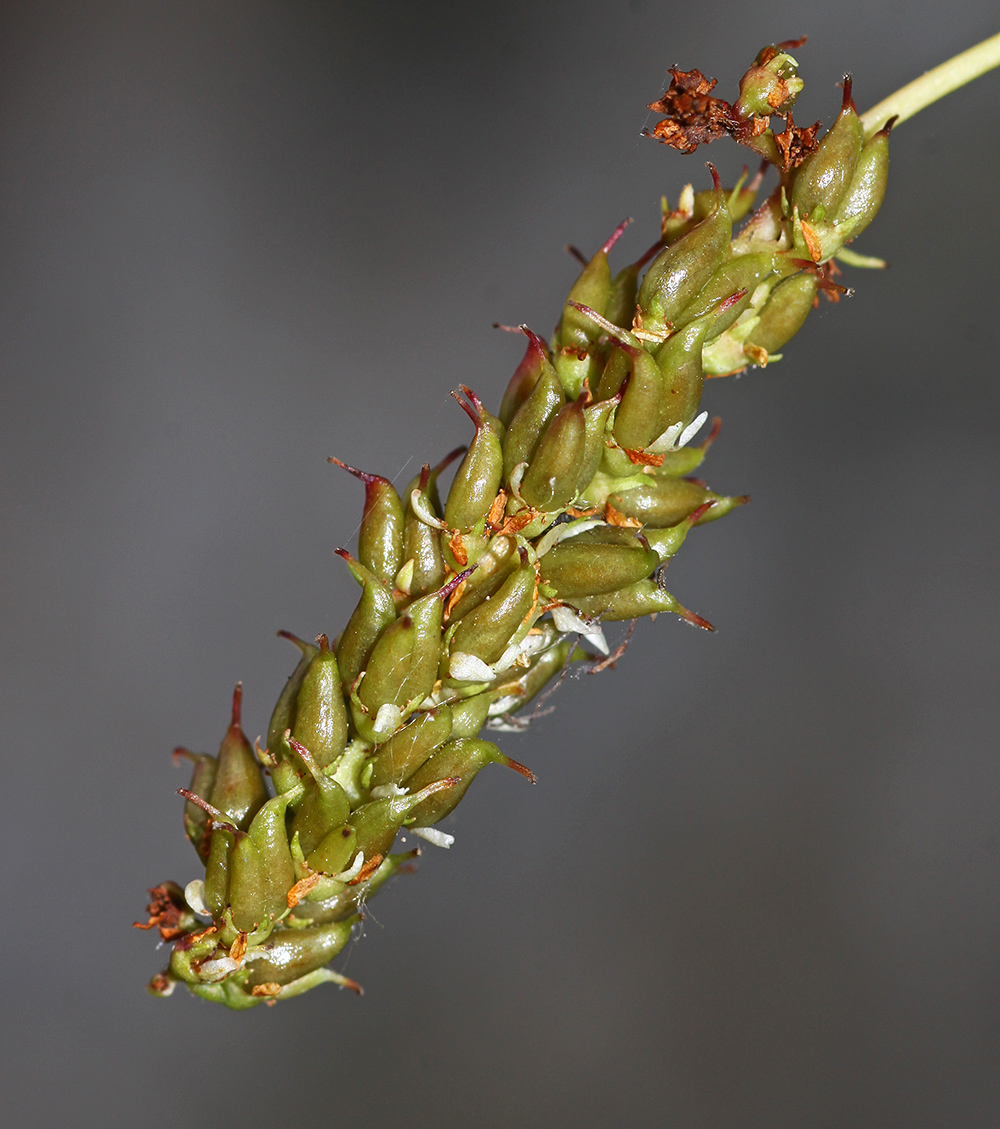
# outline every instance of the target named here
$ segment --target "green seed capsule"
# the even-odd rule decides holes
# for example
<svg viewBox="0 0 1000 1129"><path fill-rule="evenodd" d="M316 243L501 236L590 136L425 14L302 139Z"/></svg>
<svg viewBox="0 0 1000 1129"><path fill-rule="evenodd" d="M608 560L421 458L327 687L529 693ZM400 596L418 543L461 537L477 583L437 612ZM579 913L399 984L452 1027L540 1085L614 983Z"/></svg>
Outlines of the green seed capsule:
<svg viewBox="0 0 1000 1129"><path fill-rule="evenodd" d="M541 559L541 581L563 598L591 595L616 590L650 575L659 566L659 557L642 537L628 530L602 526L561 541Z"/></svg>
<svg viewBox="0 0 1000 1129"><path fill-rule="evenodd" d="M475 425L476 433L454 477L446 503L444 520L451 529L469 530L488 513L499 490L503 469L503 455L500 439L495 428L489 425L477 409L477 402L467 403L455 393L451 393Z"/></svg>
<svg viewBox="0 0 1000 1129"><path fill-rule="evenodd" d="M297 930L284 930L273 935L266 948L248 965L249 973L247 984L251 986L270 983L287 984L299 979L320 968L334 958L346 945L357 917L346 920Z"/></svg>
<svg viewBox="0 0 1000 1129"><path fill-rule="evenodd" d="M278 635L291 641L301 652L301 659L286 682L272 713L267 732L267 749L270 757L278 763L270 769L277 792L285 792L299 783L298 775L288 758L288 747L283 742L283 734L294 725L296 700L310 662L318 652L318 648L304 641L287 631L279 631ZM191 790L203 795L208 795L192 784Z"/></svg>
<svg viewBox="0 0 1000 1129"><path fill-rule="evenodd" d="M287 835L285 817L289 799L287 794L275 797L266 803L253 819L247 835L256 850L262 873L260 889L262 917L258 918L258 923L279 917L287 908L287 893L295 883L295 872ZM234 909L234 921L235 925L236 901L231 883L231 899Z"/></svg>
<svg viewBox="0 0 1000 1129"><path fill-rule="evenodd" d="M370 787L378 787L391 784L400 785L430 756L432 752L450 738L453 724L452 710L446 705L424 713L396 733L386 742L379 746L370 763L372 767Z"/></svg>
<svg viewBox="0 0 1000 1129"><path fill-rule="evenodd" d="M477 559L475 571L469 576L448 613L449 622L455 622L489 597L495 594L506 580L512 568L517 566L519 558L515 552L517 545L516 537L499 535L492 539L486 552Z"/></svg>
<svg viewBox="0 0 1000 1129"><path fill-rule="evenodd" d="M782 277L794 273L799 269L787 256L771 252L758 252L736 256L717 270L699 293L678 316L676 325L683 326L710 313L714 313L705 338L706 343L712 341L732 325L749 306L754 292L760 284L777 276Z"/></svg>
<svg viewBox="0 0 1000 1129"><path fill-rule="evenodd" d="M308 855L307 864L310 869L328 876L334 876L346 870L357 851L357 836L354 828L345 824L330 830Z"/></svg>
<svg viewBox="0 0 1000 1129"><path fill-rule="evenodd" d="M663 376L664 392L659 411L657 424L660 435L666 429L679 423L687 425L694 420L700 406L704 380L702 351L708 331L715 316L714 311L692 322L672 335L655 353L655 359Z"/></svg>
<svg viewBox="0 0 1000 1129"><path fill-rule="evenodd" d="M851 94L852 84L850 75L844 77L844 92L842 108L834 124L820 142L818 147L796 170L791 193L791 202L801 217L818 220L833 217L843 201L850 185L864 144L864 128L854 106Z"/></svg>
<svg viewBox="0 0 1000 1129"><path fill-rule="evenodd" d="M250 820L268 799L268 793L258 764L241 726L242 685L238 683L233 694L231 724L220 746L216 775L208 801L230 821L243 831L249 826Z"/></svg>
<svg viewBox="0 0 1000 1129"><path fill-rule="evenodd" d="M670 527L682 521L708 501L716 503L705 514L703 521L715 520L748 501L746 497L726 497L715 494L702 484L684 479L662 477L651 480L648 484L609 496L608 504L621 513L654 528Z"/></svg>
<svg viewBox="0 0 1000 1129"><path fill-rule="evenodd" d="M365 501L359 534L358 555L361 562L391 587L403 563L403 542L404 514L401 501L395 489L387 479L358 470L333 457L329 457L328 461L336 464L360 479L365 485Z"/></svg>
<svg viewBox="0 0 1000 1129"><path fill-rule="evenodd" d="M347 713L336 655L331 651L327 637L322 635L318 637L319 650L307 668L297 700L295 719L292 731L294 738L311 752L320 768L330 765L340 756L346 746L348 731Z"/></svg>
<svg viewBox="0 0 1000 1129"><path fill-rule="evenodd" d="M491 699L490 693L481 693L451 703L452 723L451 735L456 738L461 737L475 737L480 731L486 722L488 715Z"/></svg>
<svg viewBox="0 0 1000 1129"><path fill-rule="evenodd" d="M533 565L527 564L527 554L523 549L522 566L509 577L495 595L488 598L459 621L452 637L450 646L452 654L459 652L473 655L486 664L497 662L504 653L512 638L534 605L536 586L536 574Z"/></svg>
<svg viewBox="0 0 1000 1129"><path fill-rule="evenodd" d="M782 281L776 286L761 310L759 320L750 333L744 345L744 353L757 363L766 363L770 355L778 352L800 329L812 309L818 286L818 278L810 271L804 271Z"/></svg>
<svg viewBox="0 0 1000 1129"><path fill-rule="evenodd" d="M506 756L491 742L474 738L460 738L450 742L431 756L409 781L411 789L423 788L446 778L458 780L453 786L425 799L411 811L406 821L409 827L429 827L443 819L456 807L479 771L491 762L501 764L518 772L534 783L534 774L517 762Z"/></svg>
<svg viewBox="0 0 1000 1129"><path fill-rule="evenodd" d="M178 748L173 751L174 764L181 758L191 760L195 764L188 790L201 796L210 795L217 771L218 763L215 757L205 754L195 754L184 748ZM186 800L183 817L185 833L204 864L209 859L208 823L209 816L196 804Z"/></svg>
<svg viewBox="0 0 1000 1129"><path fill-rule="evenodd" d="M710 166L715 184L712 206L705 218L676 242L666 248L653 260L639 288L638 303L645 331L655 332L664 330L705 284L727 253L732 233L732 224L725 194L714 168Z"/></svg>
<svg viewBox="0 0 1000 1129"><path fill-rule="evenodd" d="M583 304L604 315L609 301L611 289L611 279L607 255L632 220L624 220L585 267L570 291L556 335L556 341L559 347L588 351L599 333L594 323L583 316L570 302Z"/></svg>
<svg viewBox="0 0 1000 1129"><path fill-rule="evenodd" d="M858 235L869 225L881 207L886 189L889 161L888 147L889 133L895 121L894 117L865 144L857 163L852 180L843 200L833 219L834 226L842 233L845 241Z"/></svg>
<svg viewBox="0 0 1000 1129"><path fill-rule="evenodd" d="M249 835L243 832L237 832L234 845L230 854L228 900L232 913L233 926L241 932L252 932L266 920L270 903L270 884L259 852Z"/></svg>
<svg viewBox="0 0 1000 1129"><path fill-rule="evenodd" d="M614 592L574 600L580 611L589 616L597 617L606 622L627 620L665 612L671 612L679 615L687 621L708 630L715 630L708 622L685 608L668 592L651 580L645 579Z"/></svg>
<svg viewBox="0 0 1000 1129"><path fill-rule="evenodd" d="M619 403L619 397L610 400L593 402L584 409L585 437L584 452L579 464L579 471L574 495L579 495L584 492L601 465L605 453L608 449L606 445L607 422L611 412Z"/></svg>
<svg viewBox="0 0 1000 1129"><path fill-rule="evenodd" d="M451 777L445 779L435 778L433 782L420 786L415 792L411 784L411 794L372 801L359 807L351 816L350 825L357 831L357 848L363 852L365 860L388 853L402 824L421 803L440 792L446 792L460 783L458 779Z"/></svg>
<svg viewBox="0 0 1000 1129"><path fill-rule="evenodd" d="M498 415L499 419L505 427L509 427L517 411L529 397L542 375L547 372L555 379L555 372L552 366L545 343L535 334L524 325L518 329L528 337L528 343L524 357L515 371L504 394Z"/></svg>
<svg viewBox="0 0 1000 1129"><path fill-rule="evenodd" d="M341 683L349 689L366 665L375 643L382 633L396 618L396 607L392 593L379 577L362 565L343 549L336 549L336 553L346 562L353 576L363 587L362 595L340 638L336 656ZM309 748L308 741L302 740Z"/></svg>
<svg viewBox="0 0 1000 1129"><path fill-rule="evenodd" d="M216 923L220 922L228 901L229 875L229 862L235 839L232 833L216 826L211 832L209 842L209 854L206 865L204 900L206 906Z"/></svg>
<svg viewBox="0 0 1000 1129"><path fill-rule="evenodd" d="M576 495L581 465L587 449L587 430L584 404L589 397L586 393L574 401L565 405L558 411L542 437L521 482L520 495L532 507L547 512L558 510L573 500Z"/></svg>
<svg viewBox="0 0 1000 1129"><path fill-rule="evenodd" d="M321 772L310 751L292 737L290 743L295 753L306 766L311 778L306 784L303 798L296 811L290 827L290 836L299 835L300 848L307 856L328 832L346 822L350 812L350 802L345 791L333 777Z"/></svg>
<svg viewBox="0 0 1000 1129"><path fill-rule="evenodd" d="M660 434L659 418L665 393L662 376L656 360L643 349L623 345L614 350L601 382L601 398L605 399L619 390L611 388L617 379L617 372L621 367L620 363L615 364L615 358L623 354L628 357L630 371L615 417L612 430L617 443L626 450L642 450ZM611 378L607 380L607 370L615 366Z"/></svg>
<svg viewBox="0 0 1000 1129"><path fill-rule="evenodd" d="M388 705L402 709L422 701L433 690L441 657L443 612L443 603L467 574L463 573L455 577L440 590L414 601L399 618L385 630L373 649L364 677L357 691L358 699L368 713L358 710L354 712L355 723L365 740L378 740L378 735L374 727L380 707Z"/></svg>
<svg viewBox="0 0 1000 1129"><path fill-rule="evenodd" d="M554 370L544 370L529 396L519 408L510 423L503 441L503 479L507 482L513 469L522 462L530 462L546 429L566 402L562 387Z"/></svg>
<svg viewBox="0 0 1000 1129"><path fill-rule="evenodd" d="M413 571L408 588L408 595L421 596L439 588L446 578L446 572L438 530L424 522L413 508L412 497L415 488L424 495L436 517L443 512L437 492L437 479L441 472L456 458L465 452L466 447L459 447L452 451L435 467L424 465L419 476L410 483L405 496L406 512L404 527L404 562L413 561Z"/></svg>

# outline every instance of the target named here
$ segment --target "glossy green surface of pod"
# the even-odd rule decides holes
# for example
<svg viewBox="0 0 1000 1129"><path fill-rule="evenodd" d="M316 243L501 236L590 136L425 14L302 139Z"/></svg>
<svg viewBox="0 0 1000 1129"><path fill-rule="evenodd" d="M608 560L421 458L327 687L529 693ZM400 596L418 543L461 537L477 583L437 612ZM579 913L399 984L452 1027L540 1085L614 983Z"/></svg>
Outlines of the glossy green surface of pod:
<svg viewBox="0 0 1000 1129"><path fill-rule="evenodd" d="M650 575L659 565L659 557L640 536L631 531L604 526L596 528L560 542L541 559L540 570L541 581L563 598L597 594L618 589Z"/></svg>
<svg viewBox="0 0 1000 1129"><path fill-rule="evenodd" d="M355 919L295 930L285 930L273 936L267 948L248 965L250 970L247 983L251 986L271 983L284 985L300 978L328 963L341 951L349 939Z"/></svg>
<svg viewBox="0 0 1000 1129"><path fill-rule="evenodd" d="M337 658L330 648L327 637L319 636L319 651L310 662L304 676L297 700L295 720L292 730L293 737L308 749L321 769L334 762L346 748L348 729L347 712Z"/></svg>
<svg viewBox="0 0 1000 1129"><path fill-rule="evenodd" d="M232 720L220 747L216 774L208 801L241 830L245 830L252 818L268 799L268 794L258 762L241 726L242 687L238 684L233 695Z"/></svg>
<svg viewBox="0 0 1000 1129"><path fill-rule="evenodd" d="M500 439L496 430L485 421L475 402L469 404L452 393L475 426L475 435L453 479L445 506L444 520L451 529L469 530L487 514L498 492L503 472L504 461Z"/></svg>
<svg viewBox="0 0 1000 1129"><path fill-rule="evenodd" d="M585 411L586 394L559 409L541 438L521 483L520 492L523 499L534 508L548 512L562 508L576 497L581 464L587 448L587 431Z"/></svg>
<svg viewBox="0 0 1000 1129"><path fill-rule="evenodd" d="M362 594L338 642L336 655L341 684L349 689L365 666L378 637L396 618L396 606L391 590L381 579L342 549L336 549L336 553L346 562L353 576L362 586Z"/></svg>
<svg viewBox="0 0 1000 1129"><path fill-rule="evenodd" d="M444 705L421 714L378 747L370 762L372 769L370 784L371 788L392 784L401 785L414 773L433 751L448 740L452 733L452 709Z"/></svg>
<svg viewBox="0 0 1000 1129"><path fill-rule="evenodd" d="M488 664L498 661L534 604L536 577L534 566L524 564L507 579L494 596L488 598L458 621L450 645L452 653L461 652L473 655Z"/></svg>
<svg viewBox="0 0 1000 1129"><path fill-rule="evenodd" d="M724 191L717 183L711 208L705 218L679 239L661 252L652 262L639 288L638 301L644 329L653 332L663 330L698 293L727 254L732 232L732 223Z"/></svg>
<svg viewBox="0 0 1000 1129"><path fill-rule="evenodd" d="M816 151L809 155L796 169L791 191L791 203L803 218L832 219L845 197L854 175L855 169L864 144L864 128L851 100L851 80L845 76L843 106L834 124L821 140Z"/></svg>
<svg viewBox="0 0 1000 1129"><path fill-rule="evenodd" d="M329 457L329 461L341 467L361 480L365 487L365 500L358 538L358 559L390 587L403 563L403 534L405 517L402 503L392 483L383 477L358 470L334 457Z"/></svg>
<svg viewBox="0 0 1000 1129"><path fill-rule="evenodd" d="M530 462L546 429L566 402L566 398L557 376L551 367L543 371L531 393L518 409L507 429L503 442L503 480L507 482L513 469L522 462Z"/></svg>

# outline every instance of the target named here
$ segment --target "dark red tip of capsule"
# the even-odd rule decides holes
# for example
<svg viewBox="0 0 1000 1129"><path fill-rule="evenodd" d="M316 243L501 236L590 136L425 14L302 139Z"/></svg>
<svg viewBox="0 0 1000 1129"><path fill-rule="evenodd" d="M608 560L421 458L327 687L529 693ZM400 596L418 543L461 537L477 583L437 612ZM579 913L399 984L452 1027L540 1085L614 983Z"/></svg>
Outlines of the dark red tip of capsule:
<svg viewBox="0 0 1000 1129"><path fill-rule="evenodd" d="M326 634L324 633L316 636L316 641L321 653L330 653L330 647L329 640Z"/></svg>
<svg viewBox="0 0 1000 1129"><path fill-rule="evenodd" d="M856 107L852 97L852 93L853 79L851 73L846 73L843 78L843 97L841 113L845 113L849 111L857 113Z"/></svg>
<svg viewBox="0 0 1000 1129"><path fill-rule="evenodd" d="M608 254L620 238L628 226L633 222L632 217L628 217L622 221L615 229L607 240L600 249L600 253Z"/></svg>
<svg viewBox="0 0 1000 1129"><path fill-rule="evenodd" d="M722 422L721 417L716 416L713 419L711 430L706 438L700 446L703 451L707 451L717 438L721 430Z"/></svg>
<svg viewBox="0 0 1000 1129"><path fill-rule="evenodd" d="M361 480L367 487L373 482L378 480L380 476L371 474L360 470L349 465L334 456L329 456L327 461L339 466Z"/></svg>
<svg viewBox="0 0 1000 1129"><path fill-rule="evenodd" d="M715 166L710 162L705 162L712 176L715 191L722 191L722 185L720 177Z"/></svg>
<svg viewBox="0 0 1000 1129"><path fill-rule="evenodd" d="M739 302L748 292L747 288L742 288L721 302L718 308L719 313L724 312Z"/></svg>
<svg viewBox="0 0 1000 1129"><path fill-rule="evenodd" d="M687 622L702 629L712 632L717 630L709 621L685 608L680 614L683 619Z"/></svg>
<svg viewBox="0 0 1000 1129"><path fill-rule="evenodd" d="M226 819L223 813L201 797L186 789L181 788L176 791L187 800L195 804L207 813L216 825L235 834L244 834Z"/></svg>
<svg viewBox="0 0 1000 1129"><path fill-rule="evenodd" d="M334 550L335 554L342 558L344 560L349 563L355 564L359 563L356 559L350 552L343 548L337 548Z"/></svg>
<svg viewBox="0 0 1000 1129"><path fill-rule="evenodd" d="M588 265L588 261L582 252L575 245L567 244L564 248L565 251L579 262L585 267Z"/></svg>
<svg viewBox="0 0 1000 1129"><path fill-rule="evenodd" d="M310 751L306 748L286 731L287 739L290 746L300 757L315 779L319 770L314 760Z"/></svg>
<svg viewBox="0 0 1000 1129"><path fill-rule="evenodd" d="M803 45L807 42L807 36L803 36L796 39L783 41L775 45L778 50L782 52L795 49Z"/></svg>
<svg viewBox="0 0 1000 1129"><path fill-rule="evenodd" d="M477 565L472 565L448 581L435 595L442 600L446 600L458 587L467 578L475 571Z"/></svg>
<svg viewBox="0 0 1000 1129"><path fill-rule="evenodd" d="M502 763L507 767L517 772L526 778L533 784L537 784L537 777L532 771L522 764L511 758L504 756Z"/></svg>
<svg viewBox="0 0 1000 1129"><path fill-rule="evenodd" d="M234 689L232 700L231 727L241 729L242 683L238 682Z"/></svg>
<svg viewBox="0 0 1000 1129"><path fill-rule="evenodd" d="M483 425L482 417L474 404L470 404L463 400L459 392L453 389L450 394L469 417L478 432Z"/></svg>
<svg viewBox="0 0 1000 1129"><path fill-rule="evenodd" d="M709 500L701 505L688 516L687 521L692 526L696 524L715 504L715 500Z"/></svg>
<svg viewBox="0 0 1000 1129"><path fill-rule="evenodd" d="M184 747L176 747L172 752L172 760L175 767L179 767L180 760L184 759L192 761L197 761L197 754L196 754Z"/></svg>
<svg viewBox="0 0 1000 1129"><path fill-rule="evenodd" d="M888 136L899 117L899 115L892 116L877 133L884 134Z"/></svg>

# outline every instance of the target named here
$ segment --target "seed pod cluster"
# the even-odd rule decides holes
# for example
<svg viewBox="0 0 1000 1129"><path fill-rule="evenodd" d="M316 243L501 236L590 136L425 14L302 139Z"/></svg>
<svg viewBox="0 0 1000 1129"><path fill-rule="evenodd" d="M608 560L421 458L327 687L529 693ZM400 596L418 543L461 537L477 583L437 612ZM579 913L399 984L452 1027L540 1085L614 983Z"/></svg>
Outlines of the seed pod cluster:
<svg viewBox="0 0 1000 1129"><path fill-rule="evenodd" d="M330 459L364 482L365 497L356 556L337 549L362 591L342 634L308 643L285 632L301 655L275 705L264 746L253 750L242 730L239 687L218 756L177 751L194 764L182 819L205 873L182 890L170 882L154 889L148 923L174 944L168 967L150 985L161 996L182 981L197 995L238 1009L289 998L325 981L358 988L327 965L346 943L369 898L419 852L392 850L401 831L447 847L453 837L438 826L454 810L479 772L493 763L535 777L481 733L524 728L528 706L575 663L594 671L609 665L602 624L670 612L703 629L711 625L681 604L661 583L663 569L693 529L724 516L749 499L714 492L694 474L718 432L718 421L699 447L690 444L708 419L701 407L705 379L768 364L802 325L820 290L837 297L832 258L870 222L883 200L887 167L888 129L866 140L845 79L842 110L826 136L795 128L790 111L802 84L785 44L759 53L733 106L707 96L715 83L680 71L656 108L669 114L652 135L685 150L726 133L760 153L780 174L774 193L750 215L763 175L726 191L711 165L711 189L686 188L675 211L664 210L658 240L646 253L614 274L608 258L627 226L620 224L574 281L550 343L522 325L526 348L494 417L464 384L453 393L474 428L465 446L423 470L400 495L389 480ZM461 454L442 503L438 479ZM786 120L779 135L768 124L775 113Z"/></svg>

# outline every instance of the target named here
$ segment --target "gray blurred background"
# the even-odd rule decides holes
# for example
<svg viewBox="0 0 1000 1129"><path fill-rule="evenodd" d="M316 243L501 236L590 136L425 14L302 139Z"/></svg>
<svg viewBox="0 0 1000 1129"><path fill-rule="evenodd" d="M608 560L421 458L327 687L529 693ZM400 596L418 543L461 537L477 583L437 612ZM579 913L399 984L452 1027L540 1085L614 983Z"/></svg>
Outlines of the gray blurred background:
<svg viewBox="0 0 1000 1129"><path fill-rule="evenodd" d="M670 589L720 628L712 637L664 617L641 625L619 669L564 685L554 713L502 746L539 773L537 788L498 768L485 772L449 827L458 840L374 901L362 938L337 963L367 987L364 999L326 988L282 1006L235 1015L185 995L154 1001L143 987L167 956L129 924L143 912L146 886L198 873L181 828L173 745L212 749L224 732L232 683L244 680L247 731L259 734L295 656L274 630L337 633L357 591L332 549L353 542L363 495L358 483L325 463L328 453L403 481L470 431L447 391L462 380L495 405L523 347L490 323L525 321L546 334L577 271L563 244L594 250L624 215L637 217L616 262L638 255L656 235L659 195L706 184L709 155L731 183L744 159L732 145L683 157L638 136L674 62L718 77L724 98L761 45L808 32L798 122L832 121L847 68L861 108L1000 27L995 2L799 2L686 4L654 0L468 4L130 3L6 3L0 17L0 451L4 882L3 1091L8 1125L319 1124L435 1126L976 1127L1000 1124L1000 760L997 746L1000 595L996 501L1000 478L997 285L1000 74L986 77L898 130L886 208L856 247L890 260L887 273L851 272L856 298L820 308L777 366L709 386L705 404L725 421L704 473L718 491L753 494L753 504L694 535L670 570Z"/></svg>

